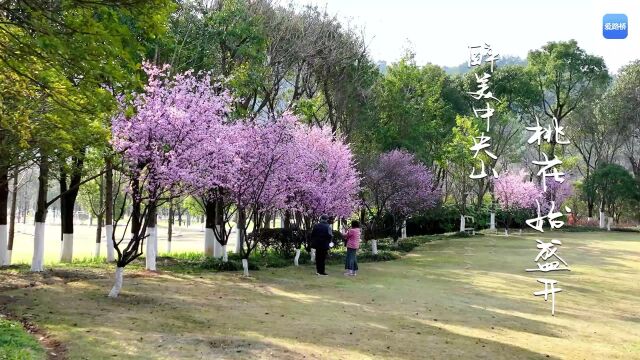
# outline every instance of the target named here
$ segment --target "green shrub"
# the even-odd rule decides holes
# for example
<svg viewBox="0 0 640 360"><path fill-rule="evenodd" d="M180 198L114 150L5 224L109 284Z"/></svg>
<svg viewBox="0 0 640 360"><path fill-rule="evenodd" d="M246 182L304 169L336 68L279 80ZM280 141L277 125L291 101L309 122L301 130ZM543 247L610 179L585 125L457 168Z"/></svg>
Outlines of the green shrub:
<svg viewBox="0 0 640 360"><path fill-rule="evenodd" d="M392 251L388 251L380 251L375 255L369 252L358 254L358 262L375 262L395 260L401 258L401 256L398 252Z"/></svg>
<svg viewBox="0 0 640 360"><path fill-rule="evenodd" d="M611 231L622 232L640 232L640 229L634 228L621 228L617 227L613 228L612 226Z"/></svg>
<svg viewBox="0 0 640 360"><path fill-rule="evenodd" d="M198 265L199 269L205 270L224 271L238 271L243 270L241 261L231 260L224 262L219 259L209 257L205 257ZM250 270L258 270L257 266L256 266L250 262L249 267Z"/></svg>
<svg viewBox="0 0 640 360"><path fill-rule="evenodd" d="M450 236L450 237L457 238L467 238L472 236L474 236L469 233L465 232L457 232L451 235Z"/></svg>
<svg viewBox="0 0 640 360"><path fill-rule="evenodd" d="M407 239L398 240L397 249L398 250L402 252L410 252L423 243L418 241Z"/></svg>
<svg viewBox="0 0 640 360"><path fill-rule="evenodd" d="M604 230L598 227L578 226L565 226L560 229L554 229L553 231L574 232L593 232L602 231ZM547 230L547 227L545 227L545 230Z"/></svg>

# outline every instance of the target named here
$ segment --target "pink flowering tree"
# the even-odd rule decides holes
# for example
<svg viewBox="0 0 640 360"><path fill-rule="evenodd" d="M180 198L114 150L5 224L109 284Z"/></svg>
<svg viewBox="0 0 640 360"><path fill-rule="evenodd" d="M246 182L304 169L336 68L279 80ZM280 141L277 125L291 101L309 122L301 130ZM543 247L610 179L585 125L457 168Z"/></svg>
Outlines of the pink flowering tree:
<svg viewBox="0 0 640 360"><path fill-rule="evenodd" d="M132 212L129 222L130 238L127 242L124 235L119 241L113 240L117 256L116 283L108 296L117 297L121 287L124 267L142 255L144 243L146 238L146 268L155 271L155 256L157 251L156 222L156 209L164 201L187 192L189 184L196 184L200 175L195 169L216 154L207 152L213 147L205 145L213 139L208 135L217 131L226 115L230 98L225 94L218 94L208 75L197 77L189 72L170 77L167 66L159 68L144 63L144 69L148 77L148 82L142 93L134 94L131 102L122 101L121 111L112 120L112 146L122 157L122 170L128 179L128 194L131 199Z"/></svg>
<svg viewBox="0 0 640 360"><path fill-rule="evenodd" d="M210 157L204 161L194 170L198 176L193 177L192 194L198 197L200 205L205 215L205 255L220 258L226 263L227 259L227 243L232 229L229 225L237 209L234 203L230 190L240 169L240 148L239 137L244 136L245 127L241 124L226 124L219 126L215 132L208 133L209 139L201 146L206 147L205 151Z"/></svg>
<svg viewBox="0 0 640 360"><path fill-rule="evenodd" d="M562 207L569 197L573 196L573 182L569 178L565 178L562 183L556 181L552 178L546 178L546 191L542 192L540 201L541 209L541 213L548 213L551 207L553 201L554 211L561 211Z"/></svg>
<svg viewBox="0 0 640 360"><path fill-rule="evenodd" d="M298 124L294 132L294 140L291 147L291 159L287 170L294 181L286 206L302 215L311 222L318 219L322 214L338 218L351 216L358 205L359 177L350 148L342 139L333 135L328 127L323 128ZM306 228L310 228L310 224L305 224Z"/></svg>
<svg viewBox="0 0 640 360"><path fill-rule="evenodd" d="M245 275L248 274L248 260L251 253L257 246L266 214L286 207L287 195L295 181L290 175L290 150L294 138L293 133L297 119L292 115L287 113L277 119L263 123L253 123L237 124L236 129L237 135L235 144L236 152L234 159L236 172L225 188L237 209L237 229L239 233L238 250L242 258ZM246 233L250 225L254 226L251 235Z"/></svg>
<svg viewBox="0 0 640 360"><path fill-rule="evenodd" d="M508 234L508 228L514 214L518 211L536 208L536 199L540 200L540 190L536 184L527 180L527 176L523 171L513 174L507 173L501 174L499 178L494 181L494 191L498 202L505 214L505 234Z"/></svg>
<svg viewBox="0 0 640 360"><path fill-rule="evenodd" d="M403 222L410 216L435 206L440 198L440 191L435 187L432 173L411 154L403 150L393 150L379 156L375 161L365 168L362 184L362 203L368 215L367 227L368 239L374 239L377 235L377 228L383 224L383 216L388 213L393 219L393 228L394 238L396 242Z"/></svg>
<svg viewBox="0 0 640 360"><path fill-rule="evenodd" d="M248 258L258 244L266 215L278 211L284 211L296 214L298 219L305 218L309 221L325 213L334 216L350 216L355 208L359 181L351 153L347 145L340 139L335 139L329 130L300 124L295 116L288 112L273 120L262 123L241 123L233 125L233 146L235 150L231 166L234 175L221 182L223 190L235 207L237 214L237 228L239 235L238 252L242 255L245 274L248 273ZM252 233L247 233L252 226Z"/></svg>

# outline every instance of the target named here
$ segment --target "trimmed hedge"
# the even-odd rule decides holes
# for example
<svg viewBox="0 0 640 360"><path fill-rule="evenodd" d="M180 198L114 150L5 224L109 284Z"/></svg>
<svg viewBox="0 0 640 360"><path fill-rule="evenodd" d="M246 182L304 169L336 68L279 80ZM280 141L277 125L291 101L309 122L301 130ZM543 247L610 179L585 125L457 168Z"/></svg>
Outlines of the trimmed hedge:
<svg viewBox="0 0 640 360"><path fill-rule="evenodd" d="M415 236L440 234L453 232L459 230L460 212L455 206L447 204L437 208L432 209L420 215L412 217L407 220L407 235L411 237ZM479 209L471 208L467 210L467 215L474 217L475 221L473 224L467 223L468 228L472 226L477 230L488 229L490 221L490 207L484 206ZM527 228L525 221L536 216L533 210L523 210L512 213L509 229ZM502 209L496 208L496 225L501 228L505 226L506 215Z"/></svg>

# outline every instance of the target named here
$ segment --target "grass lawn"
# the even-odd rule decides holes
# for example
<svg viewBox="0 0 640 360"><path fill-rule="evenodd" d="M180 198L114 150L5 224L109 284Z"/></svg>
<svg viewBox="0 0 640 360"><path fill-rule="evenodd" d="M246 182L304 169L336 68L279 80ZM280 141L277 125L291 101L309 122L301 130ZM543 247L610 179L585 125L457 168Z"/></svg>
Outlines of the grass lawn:
<svg viewBox="0 0 640 360"><path fill-rule="evenodd" d="M10 270L0 271L1 281L15 277L44 284L1 292L0 300L12 314L29 319L65 345L70 359L103 359L107 358L164 359L381 359L548 359L640 359L640 233L575 233L561 232L554 235L564 243L558 252L570 265L572 272L528 273L523 269L535 266L536 236L482 236L434 241L416 249L400 260L363 264L357 278L344 278L340 265L329 266L330 278L317 278L311 266L255 271L249 279L234 273L181 274L166 272L151 274L135 270L126 272L122 296L116 300L105 297L112 284L112 274L98 268L65 269L76 277L52 273L45 282L36 275L12 274ZM555 278L563 291L556 296L556 317L551 316L551 303L532 295L544 286L536 282L537 277Z"/></svg>
<svg viewBox="0 0 640 360"><path fill-rule="evenodd" d="M45 355L44 351L36 339L24 331L23 326L20 322L9 320L1 316L0 317L0 359L6 359L11 360L16 359L44 359Z"/></svg>

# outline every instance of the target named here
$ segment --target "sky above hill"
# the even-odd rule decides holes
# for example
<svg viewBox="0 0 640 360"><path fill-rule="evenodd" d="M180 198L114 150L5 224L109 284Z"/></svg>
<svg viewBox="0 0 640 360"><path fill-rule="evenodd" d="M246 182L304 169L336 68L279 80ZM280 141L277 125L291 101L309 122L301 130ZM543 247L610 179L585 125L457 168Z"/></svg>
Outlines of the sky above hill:
<svg viewBox="0 0 640 360"><path fill-rule="evenodd" d="M468 46L489 43L497 53L525 58L529 50L539 48L549 41L576 39L581 47L589 52L603 57L611 72L615 72L622 66L640 57L640 1L634 0L445 0L438 1L422 0L293 0L294 5L314 4L327 9L330 14L337 14L343 23L362 29L373 60L391 63L397 61L408 47L414 50L418 64L430 62L443 66L454 66L466 61L468 56ZM625 13L629 20L629 33L627 38L622 40L605 40L602 33L602 17L608 13Z"/></svg>

